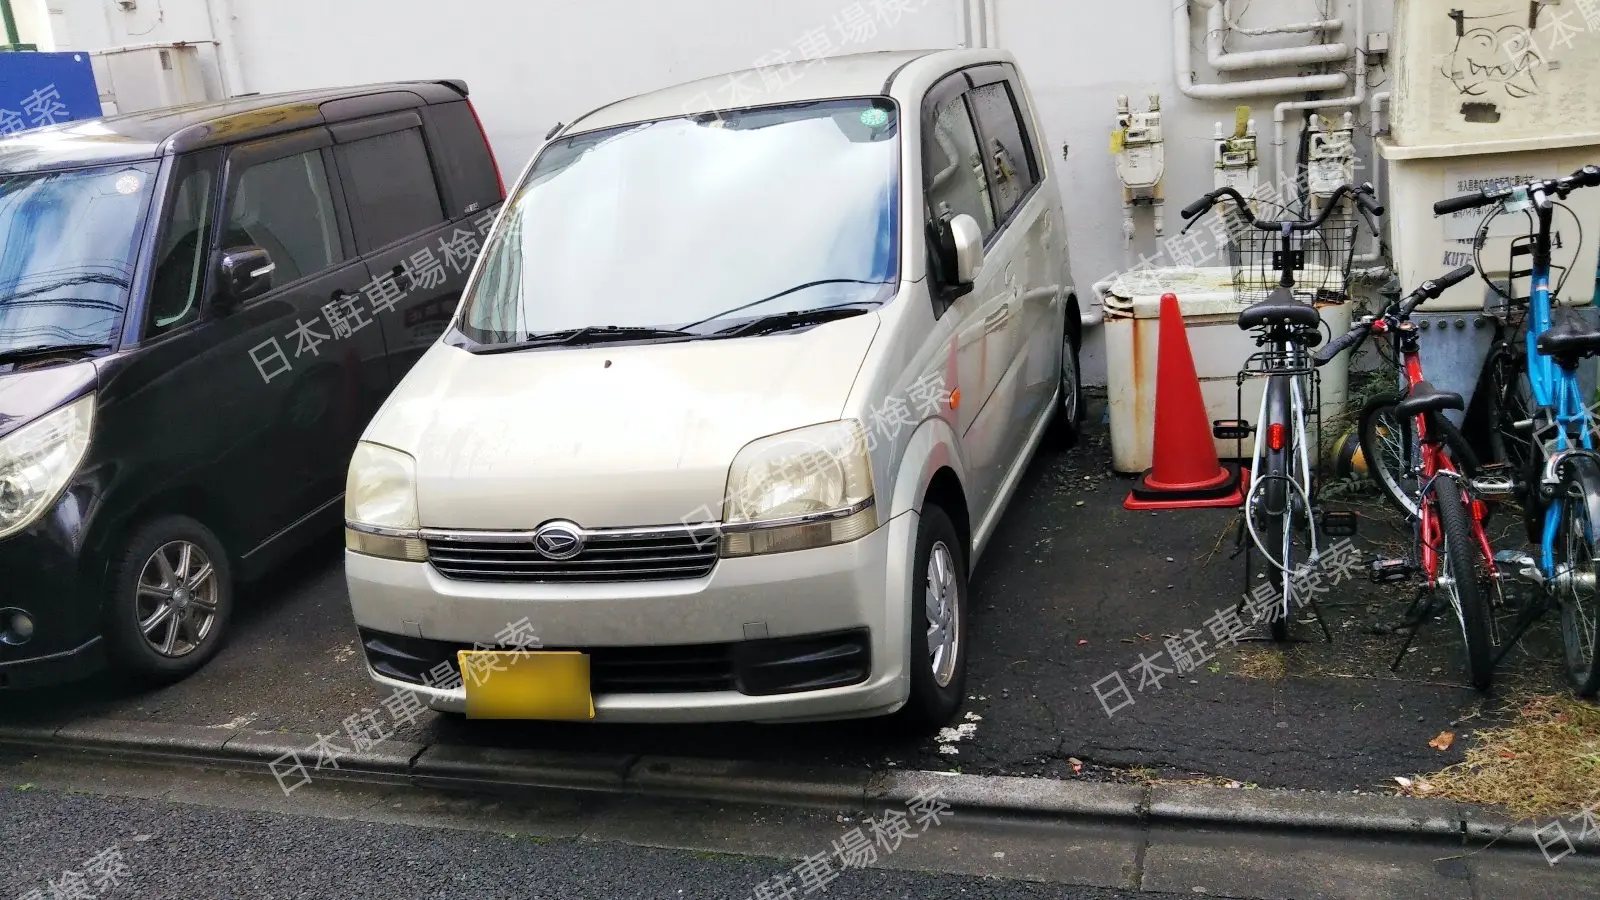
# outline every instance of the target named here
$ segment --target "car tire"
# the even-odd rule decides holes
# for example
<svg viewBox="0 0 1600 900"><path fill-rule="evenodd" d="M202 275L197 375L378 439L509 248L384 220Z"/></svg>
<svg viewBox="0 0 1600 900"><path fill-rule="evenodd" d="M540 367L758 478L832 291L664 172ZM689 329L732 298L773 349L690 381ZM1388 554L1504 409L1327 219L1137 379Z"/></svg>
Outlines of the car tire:
<svg viewBox="0 0 1600 900"><path fill-rule="evenodd" d="M198 670L218 652L225 638L235 604L230 562L220 541L203 524L184 516L164 516L139 527L123 544L112 562L103 612L103 633L109 658L115 670L138 680L161 683L179 680Z"/></svg>
<svg viewBox="0 0 1600 900"><path fill-rule="evenodd" d="M913 574L908 661L910 695L899 715L904 730L919 735L931 734L949 722L959 709L965 688L968 579L963 542L949 517L939 506L926 503L919 519ZM939 647L935 648L932 622L940 619Z"/></svg>
<svg viewBox="0 0 1600 900"><path fill-rule="evenodd" d="M1059 392L1050 428L1051 443L1059 449L1067 450L1076 446L1081 436L1081 426L1084 419L1084 401L1079 352L1070 331L1064 328L1062 343L1063 347L1061 369L1058 375Z"/></svg>

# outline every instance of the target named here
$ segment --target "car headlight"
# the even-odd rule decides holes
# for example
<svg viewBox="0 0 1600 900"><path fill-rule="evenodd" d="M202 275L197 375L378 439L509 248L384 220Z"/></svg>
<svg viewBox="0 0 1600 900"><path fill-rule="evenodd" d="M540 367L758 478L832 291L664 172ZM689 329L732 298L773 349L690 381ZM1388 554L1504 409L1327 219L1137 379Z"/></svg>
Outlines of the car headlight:
<svg viewBox="0 0 1600 900"><path fill-rule="evenodd" d="M91 393L29 424L0 440L0 538L5 538L31 525L57 498L81 463L89 445L96 396Z"/></svg>
<svg viewBox="0 0 1600 900"><path fill-rule="evenodd" d="M722 556L739 556L814 548L858 539L877 528L870 460L863 426L853 419L803 428L754 441L738 453L731 467L723 518Z"/></svg>
<svg viewBox="0 0 1600 900"><path fill-rule="evenodd" d="M408 454L377 444L359 442L353 455L348 474L345 496L346 546L352 551L378 557L421 562L427 559L426 548L420 537L420 519L416 497L415 460Z"/></svg>

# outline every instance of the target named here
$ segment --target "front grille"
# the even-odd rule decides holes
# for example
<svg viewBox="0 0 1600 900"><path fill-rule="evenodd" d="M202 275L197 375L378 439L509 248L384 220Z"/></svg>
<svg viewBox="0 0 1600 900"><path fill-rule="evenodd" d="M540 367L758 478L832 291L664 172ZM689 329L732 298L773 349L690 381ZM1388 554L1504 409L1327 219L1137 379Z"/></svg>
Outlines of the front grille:
<svg viewBox="0 0 1600 900"><path fill-rule="evenodd" d="M752 697L848 686L866 681L871 671L870 633L862 628L826 634L690 645L571 648L545 647L541 650L578 650L590 656L591 690L595 695L681 693L735 691ZM432 640L361 629L360 633L369 665L381 675L420 685L438 684L446 680L443 665L459 684L458 651L476 649L473 645Z"/></svg>
<svg viewBox="0 0 1600 900"><path fill-rule="evenodd" d="M445 577L458 580L527 583L597 583L694 579L708 575L719 557L716 529L678 529L655 531L586 532L584 549L575 557L564 560L551 560L536 550L531 534L425 534L430 563Z"/></svg>

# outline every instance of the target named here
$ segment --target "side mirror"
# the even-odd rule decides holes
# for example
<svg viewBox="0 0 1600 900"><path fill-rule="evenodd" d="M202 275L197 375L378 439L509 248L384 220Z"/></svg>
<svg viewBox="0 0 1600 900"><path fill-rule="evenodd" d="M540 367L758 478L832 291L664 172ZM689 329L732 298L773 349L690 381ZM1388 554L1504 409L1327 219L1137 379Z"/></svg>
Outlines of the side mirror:
<svg viewBox="0 0 1600 900"><path fill-rule="evenodd" d="M953 217L949 222L954 254L954 273L957 284L963 287L971 286L980 272L984 261L983 239L980 227L975 219L969 214L960 214Z"/></svg>
<svg viewBox="0 0 1600 900"><path fill-rule="evenodd" d="M229 308L266 293L272 286L272 274L276 267L266 250L255 246L233 247L223 251L220 266L222 283L219 297Z"/></svg>

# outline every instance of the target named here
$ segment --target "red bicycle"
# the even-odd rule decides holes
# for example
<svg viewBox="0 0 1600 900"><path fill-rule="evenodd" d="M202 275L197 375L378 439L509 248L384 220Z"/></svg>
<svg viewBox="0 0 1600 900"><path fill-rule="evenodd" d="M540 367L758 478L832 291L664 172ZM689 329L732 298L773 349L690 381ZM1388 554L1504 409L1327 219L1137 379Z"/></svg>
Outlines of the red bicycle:
<svg viewBox="0 0 1600 900"><path fill-rule="evenodd" d="M1462 395L1435 389L1423 376L1418 331L1410 316L1419 305L1475 274L1470 264L1420 286L1414 293L1391 301L1380 315L1364 317L1345 335L1331 342L1318 354L1321 362L1375 334L1388 336L1400 372L1402 395L1375 399L1364 409L1360 424L1360 442L1369 472L1386 496L1413 523L1414 547L1410 559L1375 560L1370 574L1374 583L1404 582L1420 572L1426 580L1399 627L1410 632L1391 668L1396 670L1422 624L1431 618L1442 594L1447 599L1460 623L1470 684L1485 691L1492 681L1495 620L1489 607L1501 599L1499 575L1483 524L1488 510L1480 495L1510 492L1511 482L1481 471L1469 445L1443 412L1466 407Z"/></svg>

